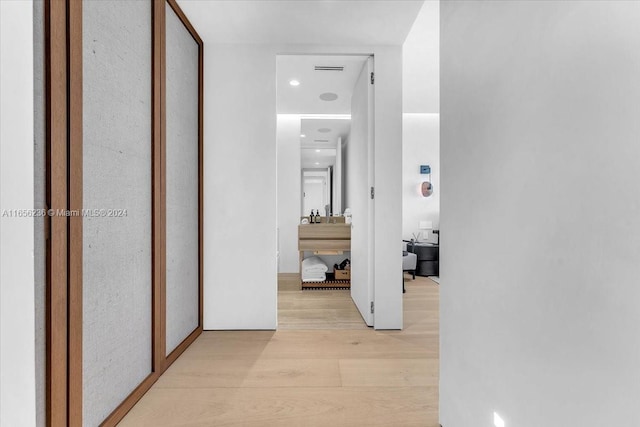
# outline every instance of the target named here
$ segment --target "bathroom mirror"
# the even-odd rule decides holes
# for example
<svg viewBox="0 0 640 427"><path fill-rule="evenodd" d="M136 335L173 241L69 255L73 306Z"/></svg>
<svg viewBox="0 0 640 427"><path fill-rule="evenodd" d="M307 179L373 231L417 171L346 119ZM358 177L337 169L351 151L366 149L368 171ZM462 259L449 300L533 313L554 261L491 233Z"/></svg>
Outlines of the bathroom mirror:
<svg viewBox="0 0 640 427"><path fill-rule="evenodd" d="M322 216L341 213L343 209L343 163L342 158L343 148L348 138L350 127L350 120L345 118L337 119L301 119L300 151L301 155L301 216L309 216L312 210L317 212Z"/></svg>

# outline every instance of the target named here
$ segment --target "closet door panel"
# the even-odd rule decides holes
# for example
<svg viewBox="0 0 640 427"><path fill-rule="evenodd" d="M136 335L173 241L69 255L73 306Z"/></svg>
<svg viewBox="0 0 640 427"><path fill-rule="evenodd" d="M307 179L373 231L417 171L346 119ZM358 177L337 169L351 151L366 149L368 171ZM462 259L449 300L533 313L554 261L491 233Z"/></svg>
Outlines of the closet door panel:
<svg viewBox="0 0 640 427"><path fill-rule="evenodd" d="M90 212L83 220L83 426L97 426L152 372L152 212L152 5L151 1L83 1L83 207Z"/></svg>
<svg viewBox="0 0 640 427"><path fill-rule="evenodd" d="M166 350L167 356L191 333L199 326L199 281L198 198L199 169L198 165L199 135L198 109L199 81L199 45L167 2L166 11L166 163Z"/></svg>

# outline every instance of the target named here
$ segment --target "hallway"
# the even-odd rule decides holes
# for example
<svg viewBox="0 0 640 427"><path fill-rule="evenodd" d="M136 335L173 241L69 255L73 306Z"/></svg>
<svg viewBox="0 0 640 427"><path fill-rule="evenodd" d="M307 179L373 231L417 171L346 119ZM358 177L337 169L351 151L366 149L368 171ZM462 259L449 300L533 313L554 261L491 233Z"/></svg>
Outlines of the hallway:
<svg viewBox="0 0 640 427"><path fill-rule="evenodd" d="M395 426L438 427L438 309L439 287L429 279L419 277L414 281L408 279L404 296L404 331L377 331L367 328L344 329L346 323L337 322L338 328L326 329L262 331L205 331L166 372L121 422L121 426L248 426L260 427L283 426ZM317 291L284 291L278 292L282 311L285 306L290 314L308 307L308 298L337 298Z"/></svg>

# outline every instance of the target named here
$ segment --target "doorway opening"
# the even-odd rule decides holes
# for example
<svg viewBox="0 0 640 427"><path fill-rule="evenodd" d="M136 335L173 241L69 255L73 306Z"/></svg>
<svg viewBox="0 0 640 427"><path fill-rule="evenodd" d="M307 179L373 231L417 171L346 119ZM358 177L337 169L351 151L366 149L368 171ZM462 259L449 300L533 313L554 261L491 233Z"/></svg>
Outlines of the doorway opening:
<svg viewBox="0 0 640 427"><path fill-rule="evenodd" d="M277 55L277 165L278 271L278 329L358 329L374 325L373 306L373 228L374 206L370 194L373 183L373 112L373 55Z"/></svg>
<svg viewBox="0 0 640 427"><path fill-rule="evenodd" d="M317 211L324 211L327 205L332 213L331 204L331 192L330 187L332 182L331 165L326 170L322 169L312 169L302 168L302 214Z"/></svg>

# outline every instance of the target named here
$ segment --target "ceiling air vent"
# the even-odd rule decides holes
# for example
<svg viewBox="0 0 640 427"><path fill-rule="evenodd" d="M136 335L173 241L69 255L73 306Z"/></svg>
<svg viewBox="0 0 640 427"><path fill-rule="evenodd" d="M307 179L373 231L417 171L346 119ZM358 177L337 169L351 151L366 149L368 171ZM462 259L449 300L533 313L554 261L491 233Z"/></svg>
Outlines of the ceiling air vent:
<svg viewBox="0 0 640 427"><path fill-rule="evenodd" d="M315 66L315 71L342 71L344 70L344 66Z"/></svg>
<svg viewBox="0 0 640 427"><path fill-rule="evenodd" d="M314 142L318 142L323 143L329 142L329 140L323 139L315 139Z"/></svg>

